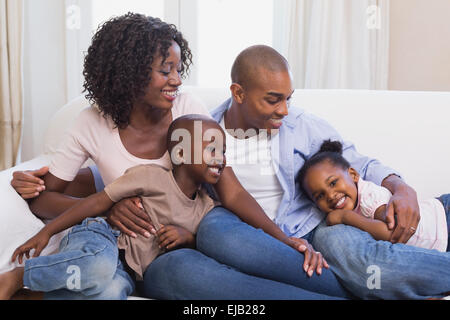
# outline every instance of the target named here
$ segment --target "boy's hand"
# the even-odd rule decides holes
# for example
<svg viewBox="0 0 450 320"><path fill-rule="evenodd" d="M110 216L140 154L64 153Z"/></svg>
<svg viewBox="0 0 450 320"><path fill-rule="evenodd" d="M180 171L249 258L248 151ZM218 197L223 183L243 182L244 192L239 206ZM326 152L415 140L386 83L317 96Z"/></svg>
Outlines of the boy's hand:
<svg viewBox="0 0 450 320"><path fill-rule="evenodd" d="M45 231L41 230L41 231L15 250L10 261L14 262L18 256L20 265L23 260L24 253L29 260L30 257L30 250L35 249L33 257L39 256L42 251L47 245L51 236Z"/></svg>
<svg viewBox="0 0 450 320"><path fill-rule="evenodd" d="M194 235L187 230L181 227L172 225L168 225L166 226L162 225L162 227L157 231L157 235L159 243L159 247L168 250L181 246L184 247L189 247L193 248L195 245L195 239Z"/></svg>
<svg viewBox="0 0 450 320"><path fill-rule="evenodd" d="M345 210L335 210L328 213L326 221L327 223L327 225L332 226L332 225L341 224L343 223L344 216L345 214Z"/></svg>

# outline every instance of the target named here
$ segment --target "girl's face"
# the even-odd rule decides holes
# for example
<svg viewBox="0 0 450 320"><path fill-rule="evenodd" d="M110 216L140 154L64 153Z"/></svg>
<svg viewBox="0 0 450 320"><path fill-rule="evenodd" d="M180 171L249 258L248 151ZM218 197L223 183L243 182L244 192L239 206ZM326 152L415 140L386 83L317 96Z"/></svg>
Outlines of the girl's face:
<svg viewBox="0 0 450 320"><path fill-rule="evenodd" d="M307 172L304 180L303 187L309 196L323 213L328 213L334 210L342 209L347 210L353 210L357 204L357 183L360 176L354 168L344 169L334 165L329 161L324 161L311 167Z"/></svg>
<svg viewBox="0 0 450 320"><path fill-rule="evenodd" d="M144 105L164 109L168 109L172 108L175 99L178 93L178 87L182 84L180 72L182 63L181 60L181 51L179 45L174 41L172 41L172 45L168 51L169 55L164 62L162 56L156 56L152 64L151 79L146 89L145 95L137 101Z"/></svg>

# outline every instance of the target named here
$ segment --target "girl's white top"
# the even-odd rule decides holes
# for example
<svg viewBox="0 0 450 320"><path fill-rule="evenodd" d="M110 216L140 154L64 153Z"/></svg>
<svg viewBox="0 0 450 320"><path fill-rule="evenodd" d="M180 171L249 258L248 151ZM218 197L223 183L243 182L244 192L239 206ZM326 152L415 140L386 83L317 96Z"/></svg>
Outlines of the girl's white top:
<svg viewBox="0 0 450 320"><path fill-rule="evenodd" d="M405 244L428 249L434 249L445 252L447 247L448 237L447 222L444 207L438 199L432 198L425 200L419 200L420 216L420 221L414 235ZM392 195L388 189L360 178L358 182L358 203L355 211L366 217L373 219L377 208L388 203Z"/></svg>

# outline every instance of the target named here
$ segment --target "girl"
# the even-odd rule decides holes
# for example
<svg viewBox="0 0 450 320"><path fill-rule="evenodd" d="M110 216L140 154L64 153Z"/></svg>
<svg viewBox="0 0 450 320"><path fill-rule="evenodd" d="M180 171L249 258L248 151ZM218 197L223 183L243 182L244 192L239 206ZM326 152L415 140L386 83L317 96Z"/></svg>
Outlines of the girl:
<svg viewBox="0 0 450 320"><path fill-rule="evenodd" d="M354 226L371 234L374 239L388 241L393 230L389 230L385 221L386 205L392 195L387 189L368 181L362 180L357 172L342 155L342 146L340 142L327 140L322 145L319 151L307 161L298 175L297 181L309 197L321 211L327 214L327 225L344 224ZM450 193L434 199L419 201L421 219L416 231L406 244L429 249L436 249L443 252L449 251L448 242L449 214Z"/></svg>

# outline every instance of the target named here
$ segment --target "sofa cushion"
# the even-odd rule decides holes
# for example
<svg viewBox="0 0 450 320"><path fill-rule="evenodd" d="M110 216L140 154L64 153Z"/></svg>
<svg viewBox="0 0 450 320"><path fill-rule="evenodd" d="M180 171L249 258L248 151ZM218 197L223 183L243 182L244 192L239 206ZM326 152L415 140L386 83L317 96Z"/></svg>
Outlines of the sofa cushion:
<svg viewBox="0 0 450 320"><path fill-rule="evenodd" d="M0 201L0 244L0 274L10 270L20 265L17 261L11 262L12 255L15 249L39 231L45 224L31 212L26 201L17 194L10 184L13 171L20 170L36 169L49 164L48 156L41 156L30 161L21 164L11 169L0 172L0 192L2 201ZM63 235L63 232L52 237L47 247L42 251L41 255L47 255L53 253L58 249L59 243Z"/></svg>

